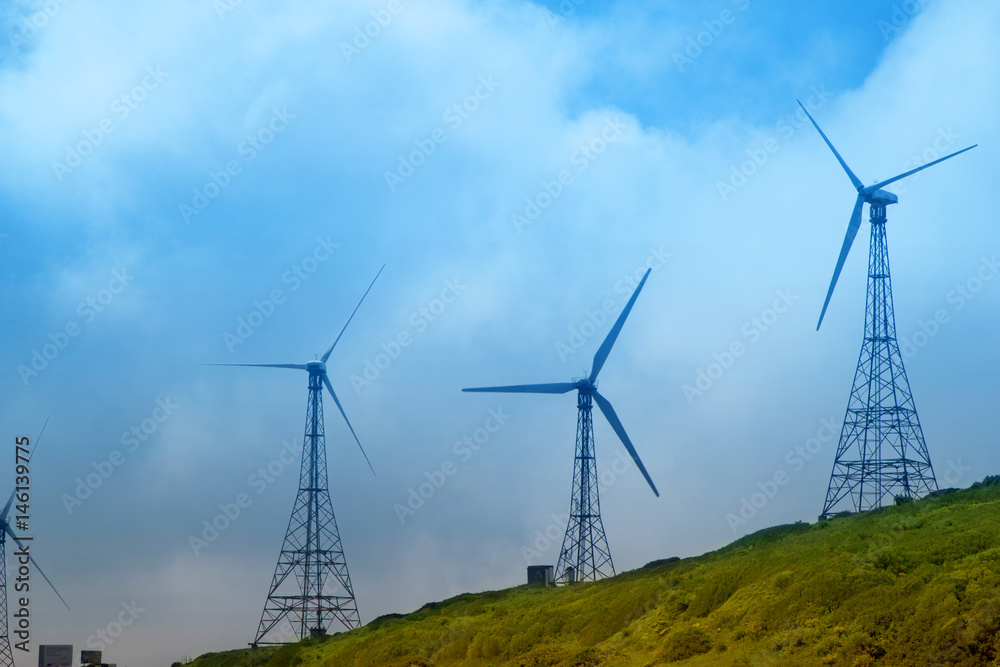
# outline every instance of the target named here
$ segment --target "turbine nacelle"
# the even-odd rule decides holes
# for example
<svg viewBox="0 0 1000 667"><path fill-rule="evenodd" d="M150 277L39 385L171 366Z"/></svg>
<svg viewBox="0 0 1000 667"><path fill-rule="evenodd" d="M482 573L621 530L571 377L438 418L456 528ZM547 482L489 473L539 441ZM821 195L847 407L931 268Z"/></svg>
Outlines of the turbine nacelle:
<svg viewBox="0 0 1000 667"><path fill-rule="evenodd" d="M898 197L894 193L881 189L877 189L866 197L865 201L866 201L870 204L881 206L885 206L898 203Z"/></svg>
<svg viewBox="0 0 1000 667"><path fill-rule="evenodd" d="M305 368L309 373L311 375L325 375L327 371L327 368L325 363L321 361L312 361L305 364Z"/></svg>

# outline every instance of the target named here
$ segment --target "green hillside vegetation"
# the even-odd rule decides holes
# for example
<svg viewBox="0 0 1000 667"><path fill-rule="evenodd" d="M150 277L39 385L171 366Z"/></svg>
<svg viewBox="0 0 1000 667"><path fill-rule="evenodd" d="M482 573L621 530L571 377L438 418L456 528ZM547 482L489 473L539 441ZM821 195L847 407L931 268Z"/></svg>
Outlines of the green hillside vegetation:
<svg viewBox="0 0 1000 667"><path fill-rule="evenodd" d="M915 502L813 524L799 523L765 529L701 557L660 561L601 582L549 589L516 588L479 594L464 594L405 615L382 617L357 630L288 646L207 654L192 662L192 667L499 666L804 665L866 666L873 665L1000 665L1000 477L992 477L964 491L948 490Z"/></svg>

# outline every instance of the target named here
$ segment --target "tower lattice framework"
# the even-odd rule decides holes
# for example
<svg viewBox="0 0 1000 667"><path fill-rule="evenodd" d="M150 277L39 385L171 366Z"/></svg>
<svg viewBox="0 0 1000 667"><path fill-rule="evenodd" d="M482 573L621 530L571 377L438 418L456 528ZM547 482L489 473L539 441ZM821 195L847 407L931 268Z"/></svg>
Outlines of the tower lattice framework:
<svg viewBox="0 0 1000 667"><path fill-rule="evenodd" d="M9 637L6 561L5 557L6 533L0 529L0 620L2 624L0 638L0 667L15 667Z"/></svg>
<svg viewBox="0 0 1000 667"><path fill-rule="evenodd" d="M870 203L871 236L864 339L821 518L827 517L838 508L863 511L879 507L900 497L915 498L938 488L897 342L886 236L886 208L884 204Z"/></svg>
<svg viewBox="0 0 1000 667"><path fill-rule="evenodd" d="M581 390L578 395L578 420L572 496L568 524L555 574L556 581L562 583L592 581L616 575L601 518L592 418L592 393Z"/></svg>
<svg viewBox="0 0 1000 667"><path fill-rule="evenodd" d="M309 394L299 488L278 561L253 646L288 642L325 634L331 620L349 629L360 627L360 620L329 493L322 396L323 376L311 370L309 378ZM292 637L282 636L282 621L290 621Z"/></svg>

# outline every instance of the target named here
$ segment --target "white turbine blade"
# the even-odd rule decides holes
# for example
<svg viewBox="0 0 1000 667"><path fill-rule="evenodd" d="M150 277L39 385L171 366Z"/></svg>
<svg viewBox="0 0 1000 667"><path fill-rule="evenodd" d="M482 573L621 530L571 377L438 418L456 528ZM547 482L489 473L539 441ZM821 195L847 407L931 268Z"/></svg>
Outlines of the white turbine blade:
<svg viewBox="0 0 1000 667"><path fill-rule="evenodd" d="M915 173L958 155L978 146L978 144L966 148L928 163L904 173L894 177L866 187L863 194L870 194L875 191L892 183L900 180Z"/></svg>
<svg viewBox="0 0 1000 667"><path fill-rule="evenodd" d="M865 188L863 184L848 166L844 160L828 138L801 102L797 100L798 103L833 153L849 177L856 190L861 191Z"/></svg>
<svg viewBox="0 0 1000 667"><path fill-rule="evenodd" d="M517 393L564 394L576 388L575 383L551 383L549 384L538 384L524 385L502 386L471 388L462 388L463 392Z"/></svg>
<svg viewBox="0 0 1000 667"><path fill-rule="evenodd" d="M605 363L616 340L640 292L651 272L651 268L647 270L639 284L606 338L595 355L589 381L593 383Z"/></svg>
<svg viewBox="0 0 1000 667"><path fill-rule="evenodd" d="M656 496L659 497L659 493L639 457L635 449L627 435L621 422L611 405L602 395L594 390L593 397L602 412L623 443L636 464Z"/></svg>
<svg viewBox="0 0 1000 667"><path fill-rule="evenodd" d="M42 576L63 603L69 611L71 610L68 604L61 595L40 567L33 557L29 555L29 559L36 569ZM3 529L14 541L17 545L23 549L25 549L24 545L14 533L6 522L1 524Z"/></svg>
<svg viewBox="0 0 1000 667"><path fill-rule="evenodd" d="M385 267L384 263L373 280L350 316L339 334L331 346L321 358L322 363L326 363L337 343L340 339L352 319L379 276Z"/></svg>
<svg viewBox="0 0 1000 667"><path fill-rule="evenodd" d="M836 285L850 250L861 224L861 215L864 202L863 195L859 193L850 221L832 279L821 313L817 326L817 332L822 323Z"/></svg>
<svg viewBox="0 0 1000 667"><path fill-rule="evenodd" d="M214 363L212 364L200 364L198 365L217 366L253 367L264 368L278 368L304 370L307 370L306 365L300 364L243 364L221 363Z"/></svg>
<svg viewBox="0 0 1000 667"><path fill-rule="evenodd" d="M335 393L326 373L322 373L322 380L336 404L356 441L374 476L375 472L371 463L352 426L349 421L343 408L338 398Z"/></svg>

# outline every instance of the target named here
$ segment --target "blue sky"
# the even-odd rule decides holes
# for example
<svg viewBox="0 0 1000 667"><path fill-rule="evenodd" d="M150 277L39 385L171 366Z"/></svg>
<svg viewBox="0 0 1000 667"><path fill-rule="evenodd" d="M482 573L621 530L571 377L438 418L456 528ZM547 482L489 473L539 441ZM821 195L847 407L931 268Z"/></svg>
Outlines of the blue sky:
<svg viewBox="0 0 1000 667"><path fill-rule="evenodd" d="M0 270L3 276L0 395L11 482L14 438L49 424L34 462L32 511L36 556L75 610L69 613L44 589L34 597L34 642L82 646L133 601L143 610L104 654L119 665L166 664L182 656L240 646L252 639L295 494L297 470L283 470L211 546L195 554L188 540L281 454L284 440L300 447L307 387L304 373L198 366L204 363L302 363L325 351L381 264L385 270L329 361L331 378L378 474L373 478L341 420L326 406L331 491L363 621L463 592L515 585L524 579L525 555L569 504L575 416L570 397L462 395L463 386L562 381L583 375L610 324L605 322L571 355L559 347L609 301L619 310L628 297L626 277L656 265L599 379L662 494L655 499L635 468L612 467L623 449L603 420L595 420L605 526L619 571L659 558L700 554L767 525L815 518L821 507L835 447L828 441L807 461L795 452L842 418L861 341L868 227L864 225L819 334L814 330L855 194L817 134L796 115L796 98L804 100L861 180L870 183L975 142L976 150L891 187L901 200L889 210L889 240L899 337L913 344L906 365L939 482L963 487L1000 467L991 415L998 388L994 335L998 322L996 161L1000 8L970 0L826 3L798 10L752 0L686 3L405 2L240 4L210 1L92 4L9 2L0 15ZM450 461L458 470L417 512L400 522L395 506ZM780 470L790 481L736 531L725 518ZM736 342L746 349L700 397L683 391ZM492 409L510 417L467 461L453 446L483 426ZM119 464L79 506L65 499L117 452ZM413 341L376 374L366 368L403 333ZM385 22L367 42L354 40L374 14ZM51 359L33 375L22 372L48 344ZM123 433L146 426L146 441L122 443ZM240 335L240 319L260 324ZM563 171L570 180L550 198ZM554 564L558 546L540 556Z"/></svg>

